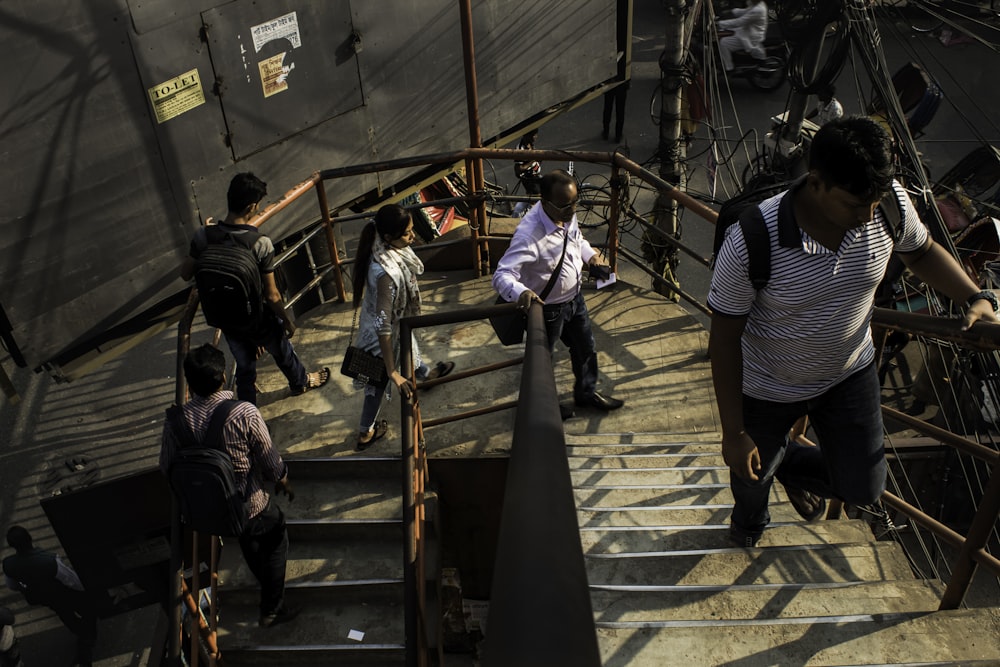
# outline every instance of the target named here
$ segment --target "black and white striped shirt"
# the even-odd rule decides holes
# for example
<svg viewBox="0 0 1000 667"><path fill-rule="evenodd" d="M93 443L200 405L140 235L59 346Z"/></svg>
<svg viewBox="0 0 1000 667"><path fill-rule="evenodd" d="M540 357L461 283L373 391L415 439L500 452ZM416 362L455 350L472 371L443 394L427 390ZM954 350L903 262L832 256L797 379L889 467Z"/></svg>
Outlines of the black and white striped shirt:
<svg viewBox="0 0 1000 667"><path fill-rule="evenodd" d="M832 252L807 235L795 222L791 196L786 198L787 191L759 204L770 238L771 274L767 285L757 293L749 281L748 253L740 225L732 224L717 256L708 299L709 307L720 316L748 317L742 340L744 394L760 399L781 402L805 400L820 394L875 359L869 324L875 289L883 278L894 244L878 207L873 221L847 232L837 252ZM922 248L929 234L901 185L893 181L895 195L904 205L904 229L895 249L904 253Z"/></svg>

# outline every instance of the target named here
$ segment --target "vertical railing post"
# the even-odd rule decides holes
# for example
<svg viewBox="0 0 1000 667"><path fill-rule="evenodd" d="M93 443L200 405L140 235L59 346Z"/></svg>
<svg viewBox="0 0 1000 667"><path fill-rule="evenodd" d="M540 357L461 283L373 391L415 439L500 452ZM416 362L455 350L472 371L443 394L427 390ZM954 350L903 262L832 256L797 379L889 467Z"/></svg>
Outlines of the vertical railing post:
<svg viewBox="0 0 1000 667"><path fill-rule="evenodd" d="M1000 513L1000 464L994 464L991 470L990 478L953 568L949 582L938 609L957 609L963 601L976 570L977 564L972 555L984 548Z"/></svg>
<svg viewBox="0 0 1000 667"><path fill-rule="evenodd" d="M471 0L459 0L460 10L468 122L469 126L470 146L474 148L482 148L482 142L479 121L478 94L472 19ZM481 247L477 239L477 230L482 229L485 234L489 233L486 223L486 213L485 198L477 204L475 216L477 224L472 226L473 239L477 276L483 275ZM485 193L482 157L467 160L467 169L470 188L477 193Z"/></svg>
<svg viewBox="0 0 1000 667"><path fill-rule="evenodd" d="M609 215L608 260L612 273L617 271L617 251L619 239L619 219L621 214L622 186L622 173L617 164L613 164L610 178L611 196Z"/></svg>
<svg viewBox="0 0 1000 667"><path fill-rule="evenodd" d="M330 257L333 265L339 301L346 302L346 294L339 255L325 188L325 181L317 172L312 176L316 181L315 187L327 240Z"/></svg>

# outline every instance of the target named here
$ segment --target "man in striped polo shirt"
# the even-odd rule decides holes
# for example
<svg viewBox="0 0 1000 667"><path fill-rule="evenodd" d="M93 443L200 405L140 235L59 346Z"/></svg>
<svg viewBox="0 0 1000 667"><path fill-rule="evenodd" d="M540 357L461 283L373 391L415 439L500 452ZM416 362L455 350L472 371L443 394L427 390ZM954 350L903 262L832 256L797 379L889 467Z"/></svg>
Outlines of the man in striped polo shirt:
<svg viewBox="0 0 1000 667"><path fill-rule="evenodd" d="M268 429L258 409L251 403L241 400L231 410L222 429L223 447L231 459L247 504L248 522L239 540L244 559L261 586L259 625L264 628L292 620L300 610L288 607L283 601L288 542L288 536L284 515L280 507L273 503L262 483L272 481L276 493L285 494L291 502L294 498L288 478L288 469L271 440ZM181 407L182 417L196 440L200 442L206 433L213 413L223 401L234 399L233 392L223 390L225 378L225 357L222 351L208 343L190 351L184 360L184 374L194 397ZM159 467L167 474L179 445L175 433L168 420L164 427Z"/></svg>
<svg viewBox="0 0 1000 667"><path fill-rule="evenodd" d="M770 238L771 275L766 285L757 292L748 275L748 252L740 225L732 225L718 253L708 300L713 312L709 347L716 395L723 430L722 453L731 471L731 486L735 501L730 530L731 540L742 546L755 546L769 522L768 495L775 476L783 484L797 512L809 521L820 517L829 497L877 513L884 513L879 502L886 480L880 395L870 323L874 294L894 250L917 277L958 304L967 305L964 328L981 319L996 323L996 301L991 292L981 292L953 257L930 237L903 188L893 178L890 137L879 125L864 116L832 120L819 130L812 141L807 174L786 191L759 204ZM903 209L903 229L895 242L877 204L891 188ZM791 425L807 414L821 446L808 447L786 439Z"/></svg>

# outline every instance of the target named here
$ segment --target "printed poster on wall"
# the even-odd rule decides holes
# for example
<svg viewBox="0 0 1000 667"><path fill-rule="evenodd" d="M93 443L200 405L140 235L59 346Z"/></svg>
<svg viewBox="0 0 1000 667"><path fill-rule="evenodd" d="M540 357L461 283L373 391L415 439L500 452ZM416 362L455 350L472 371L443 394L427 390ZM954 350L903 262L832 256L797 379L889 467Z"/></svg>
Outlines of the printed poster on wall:
<svg viewBox="0 0 1000 667"><path fill-rule="evenodd" d="M255 53L260 54L265 47L273 42L278 43L267 50L266 57L258 61L258 65L263 93L265 98L288 89L288 77L295 66L289 57L292 50L301 46L301 38L296 11L251 27L251 32ZM282 49L275 53L276 48Z"/></svg>

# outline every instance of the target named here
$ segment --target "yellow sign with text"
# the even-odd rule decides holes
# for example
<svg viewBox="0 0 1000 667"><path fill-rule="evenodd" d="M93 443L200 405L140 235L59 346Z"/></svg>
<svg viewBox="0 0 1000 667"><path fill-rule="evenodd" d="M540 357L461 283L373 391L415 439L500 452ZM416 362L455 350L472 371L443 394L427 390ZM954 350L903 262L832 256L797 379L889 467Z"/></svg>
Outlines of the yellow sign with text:
<svg viewBox="0 0 1000 667"><path fill-rule="evenodd" d="M148 89L149 96L158 123L162 123L205 103L204 92L197 68Z"/></svg>

